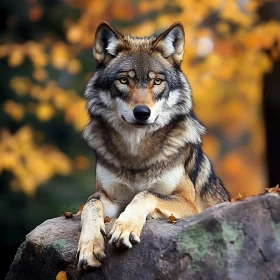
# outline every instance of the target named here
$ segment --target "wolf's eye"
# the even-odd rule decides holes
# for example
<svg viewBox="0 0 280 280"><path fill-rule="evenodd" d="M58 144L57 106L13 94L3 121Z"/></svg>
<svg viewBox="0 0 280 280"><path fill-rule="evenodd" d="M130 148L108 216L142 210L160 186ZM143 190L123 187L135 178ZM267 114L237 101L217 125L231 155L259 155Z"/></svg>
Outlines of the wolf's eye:
<svg viewBox="0 0 280 280"><path fill-rule="evenodd" d="M155 86L156 85L160 85L162 83L162 79L158 78L157 77L154 81Z"/></svg>
<svg viewBox="0 0 280 280"><path fill-rule="evenodd" d="M125 77L123 77L119 79L120 83L123 84L128 84L128 79Z"/></svg>

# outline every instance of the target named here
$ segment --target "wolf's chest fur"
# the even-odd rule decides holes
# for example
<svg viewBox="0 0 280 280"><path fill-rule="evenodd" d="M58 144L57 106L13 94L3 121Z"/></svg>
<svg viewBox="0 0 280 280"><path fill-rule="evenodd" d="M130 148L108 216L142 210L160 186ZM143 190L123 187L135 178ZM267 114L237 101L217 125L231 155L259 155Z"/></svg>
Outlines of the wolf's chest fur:
<svg viewBox="0 0 280 280"><path fill-rule="evenodd" d="M141 192L146 190L155 192L164 195L168 195L172 193L184 175L185 171L183 165L179 165L161 174L152 174L151 172L147 172L141 175L137 173L133 176L127 172L122 171L118 173L114 173L109 169L105 167L98 163L96 172L98 180L104 190L117 200L120 199L120 193L121 195L121 199L129 200L132 197Z"/></svg>
<svg viewBox="0 0 280 280"><path fill-rule="evenodd" d="M123 129L123 134L121 135L111 127L97 119L92 121L85 132L85 136L98 157L97 169L96 172L98 181L104 190L112 195L117 197L120 192L123 199L125 192L129 197L145 190L149 190L166 195L172 192L185 174L184 164L189 151L189 138L182 132L187 130L188 123L179 121L172 123L165 127L154 132L138 134L132 132L128 130ZM194 142L200 141L200 137L196 138L194 134L193 137Z"/></svg>

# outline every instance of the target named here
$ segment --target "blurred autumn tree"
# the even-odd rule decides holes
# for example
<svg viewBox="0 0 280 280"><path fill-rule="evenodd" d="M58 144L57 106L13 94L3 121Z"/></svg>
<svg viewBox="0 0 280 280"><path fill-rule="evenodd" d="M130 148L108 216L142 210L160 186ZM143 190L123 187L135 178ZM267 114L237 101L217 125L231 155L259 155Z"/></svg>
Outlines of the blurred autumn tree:
<svg viewBox="0 0 280 280"><path fill-rule="evenodd" d="M273 21L260 22L256 11L267 1L229 0L225 1L191 0L179 1L147 0L131 1L63 0L30 0L26 1L4 0L1 4L0 65L1 69L1 108L0 161L1 185L5 191L2 197L2 212L23 209L22 216L15 214L14 220L3 219L15 229L16 219L23 219L21 232L29 230L40 221L56 213L58 206L66 202L78 205L89 195L94 184L93 164L94 160L81 138L80 133L87 121L84 105L83 91L87 82L94 70L94 61L92 57L93 36L97 26L102 21L107 21L120 31L138 36L143 36L161 32L175 21L181 21L185 27L186 41L184 62L182 66L192 86L196 113L208 128L208 133L204 138L204 148L214 164L216 171L232 194L244 193L248 195L262 192L267 185L267 174L265 162L265 143L262 110L262 76L270 71L273 60L279 59L280 47L280 23ZM18 237L3 238L14 244Z"/></svg>

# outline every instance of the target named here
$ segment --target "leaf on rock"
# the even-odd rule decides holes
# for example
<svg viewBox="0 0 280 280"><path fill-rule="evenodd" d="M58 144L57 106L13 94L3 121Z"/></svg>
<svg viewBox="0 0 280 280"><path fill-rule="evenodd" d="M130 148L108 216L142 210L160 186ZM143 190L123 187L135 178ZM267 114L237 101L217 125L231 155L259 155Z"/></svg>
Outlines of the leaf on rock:
<svg viewBox="0 0 280 280"><path fill-rule="evenodd" d="M71 212L65 212L63 213L65 218L68 219L73 217L73 213Z"/></svg>
<svg viewBox="0 0 280 280"><path fill-rule="evenodd" d="M81 214L83 210L84 204L82 204L81 206L80 204L79 211L75 214L80 215L81 215Z"/></svg>
<svg viewBox="0 0 280 280"><path fill-rule="evenodd" d="M238 193L238 196L231 198L231 202L242 201L246 199L246 195L244 194L242 194Z"/></svg>
<svg viewBox="0 0 280 280"><path fill-rule="evenodd" d="M107 215L104 220L104 223L106 223L110 222L110 219Z"/></svg>
<svg viewBox="0 0 280 280"><path fill-rule="evenodd" d="M67 275L65 271L61 271L57 274L56 279L57 280L67 280Z"/></svg>
<svg viewBox="0 0 280 280"><path fill-rule="evenodd" d="M266 192L271 193L276 193L280 194L280 188L278 183L275 187L270 188L266 188Z"/></svg>
<svg viewBox="0 0 280 280"><path fill-rule="evenodd" d="M176 217L173 215L173 212L169 217L170 222L172 223L176 223L177 221Z"/></svg>

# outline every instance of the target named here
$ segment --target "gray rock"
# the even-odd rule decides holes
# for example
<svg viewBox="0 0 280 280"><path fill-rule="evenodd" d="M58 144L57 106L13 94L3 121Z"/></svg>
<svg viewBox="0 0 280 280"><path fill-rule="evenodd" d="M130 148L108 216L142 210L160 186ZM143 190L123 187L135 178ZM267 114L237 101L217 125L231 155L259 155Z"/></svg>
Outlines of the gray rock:
<svg viewBox="0 0 280 280"><path fill-rule="evenodd" d="M280 279L280 195L274 194L266 194L249 198L244 201L232 203L223 203L210 208L200 214L187 219L178 220L175 224L159 220L148 220L145 226L141 238L141 243L128 250L120 250L114 249L107 245L106 249L107 257L100 268L86 272L78 272L75 257L78 240L78 235L81 228L79 215L69 219L61 217L45 221L26 236L26 240L19 248L5 280L54 279L60 270L66 271L68 279L112 279L116 280L135 279L147 280L152 279L219 279L249 280ZM108 233L113 221L106 224Z"/></svg>

